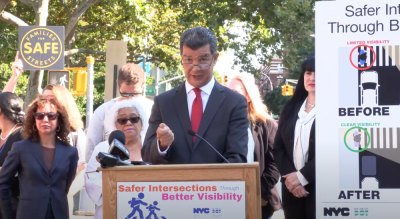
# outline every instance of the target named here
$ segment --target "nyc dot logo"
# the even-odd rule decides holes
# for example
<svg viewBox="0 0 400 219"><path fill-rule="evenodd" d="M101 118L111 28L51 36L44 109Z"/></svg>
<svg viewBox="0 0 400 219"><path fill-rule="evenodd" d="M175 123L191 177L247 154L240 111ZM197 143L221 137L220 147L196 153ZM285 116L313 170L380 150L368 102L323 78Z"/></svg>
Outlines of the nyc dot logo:
<svg viewBox="0 0 400 219"><path fill-rule="evenodd" d="M57 70L64 69L64 26L26 26L24 27L19 27L19 54L24 66L24 70Z"/></svg>

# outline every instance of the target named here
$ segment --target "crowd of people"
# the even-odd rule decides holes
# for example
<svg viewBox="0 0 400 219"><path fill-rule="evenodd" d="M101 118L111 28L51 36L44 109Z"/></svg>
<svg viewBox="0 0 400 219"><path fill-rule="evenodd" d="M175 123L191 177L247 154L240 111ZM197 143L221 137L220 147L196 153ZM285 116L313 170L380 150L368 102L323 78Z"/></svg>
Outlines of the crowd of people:
<svg viewBox="0 0 400 219"><path fill-rule="evenodd" d="M180 38L180 53L186 81L177 87L155 97L153 101L142 96L145 81L145 72L137 65L128 63L119 69L117 80L120 96L103 104L95 110L86 131L77 106L71 94L66 88L56 85L47 85L39 96L24 111L21 100L13 93L19 76L23 69L22 62L18 58L18 52L12 67L13 75L0 95L0 219L26 219L34 217L40 219L68 219L72 211L72 196L85 186L87 193L96 206L95 219L102 219L102 173L96 171L100 164L96 158L99 152L108 152L109 146L108 137L112 131L119 130L124 133L130 161L144 161L154 164L169 164L232 163L244 163L259 162L262 205L262 219L271 218L275 211L283 209L286 219L315 219L315 57L311 56L301 65L301 74L293 96L284 107L278 123L271 117L267 107L263 102L254 80L241 74L232 77L228 86L221 85L213 78L213 69L218 60L217 39L212 31L204 27L195 27L185 31ZM198 137L190 135L188 131L194 132L206 139L223 157L218 154ZM276 185L279 179L282 183L281 198Z"/></svg>

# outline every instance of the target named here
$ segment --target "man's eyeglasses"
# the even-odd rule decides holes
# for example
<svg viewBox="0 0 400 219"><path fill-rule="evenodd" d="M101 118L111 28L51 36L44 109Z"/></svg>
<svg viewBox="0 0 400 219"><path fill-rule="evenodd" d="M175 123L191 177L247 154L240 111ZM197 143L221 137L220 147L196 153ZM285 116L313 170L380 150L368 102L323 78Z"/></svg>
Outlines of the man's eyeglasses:
<svg viewBox="0 0 400 219"><path fill-rule="evenodd" d="M215 57L212 57L211 61L205 58L200 58L200 61L199 59L198 64L193 64L193 60L191 59L183 59L181 60L181 64L182 64L184 69L189 70L193 69L194 66L196 66L201 70L205 70L209 69L213 62L213 58Z"/></svg>
<svg viewBox="0 0 400 219"><path fill-rule="evenodd" d="M137 123L140 121L140 117L132 117L130 118L121 118L117 119L117 121L120 125L124 125L128 123L126 122L130 121L132 124Z"/></svg>
<svg viewBox="0 0 400 219"><path fill-rule="evenodd" d="M120 95L123 97L131 97L129 96L133 97L142 95L142 93L124 93L120 92Z"/></svg>
<svg viewBox="0 0 400 219"><path fill-rule="evenodd" d="M59 114L57 113L50 112L50 113L37 112L32 115L34 116L36 120L43 120L45 116L47 116L48 120L56 120L58 118Z"/></svg>

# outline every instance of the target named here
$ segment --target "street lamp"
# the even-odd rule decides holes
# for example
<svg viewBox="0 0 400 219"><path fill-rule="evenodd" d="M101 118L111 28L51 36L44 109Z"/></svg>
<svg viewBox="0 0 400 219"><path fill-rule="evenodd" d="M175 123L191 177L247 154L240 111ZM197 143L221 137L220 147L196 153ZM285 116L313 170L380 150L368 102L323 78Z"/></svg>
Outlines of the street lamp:
<svg viewBox="0 0 400 219"><path fill-rule="evenodd" d="M266 76L270 83L271 89L272 92L273 90L273 85L271 80L269 76L263 73L262 74L262 75Z"/></svg>

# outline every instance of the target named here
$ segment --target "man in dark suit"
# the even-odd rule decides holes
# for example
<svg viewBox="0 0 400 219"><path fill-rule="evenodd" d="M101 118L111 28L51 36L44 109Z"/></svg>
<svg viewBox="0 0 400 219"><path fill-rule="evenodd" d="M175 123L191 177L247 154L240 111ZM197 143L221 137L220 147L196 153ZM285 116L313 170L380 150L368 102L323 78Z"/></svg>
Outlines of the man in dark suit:
<svg viewBox="0 0 400 219"><path fill-rule="evenodd" d="M186 77L186 81L176 88L161 94L154 99L154 103L149 121L149 126L142 150L142 156L143 160L156 164L220 163L225 161L203 141L188 134L188 130L192 130L204 138L220 152L230 163L241 163L246 162L248 135L247 101L245 97L219 84L213 77L213 68L218 58L216 37L212 31L203 27L195 27L184 32L180 40L180 51L182 59L182 63Z"/></svg>

